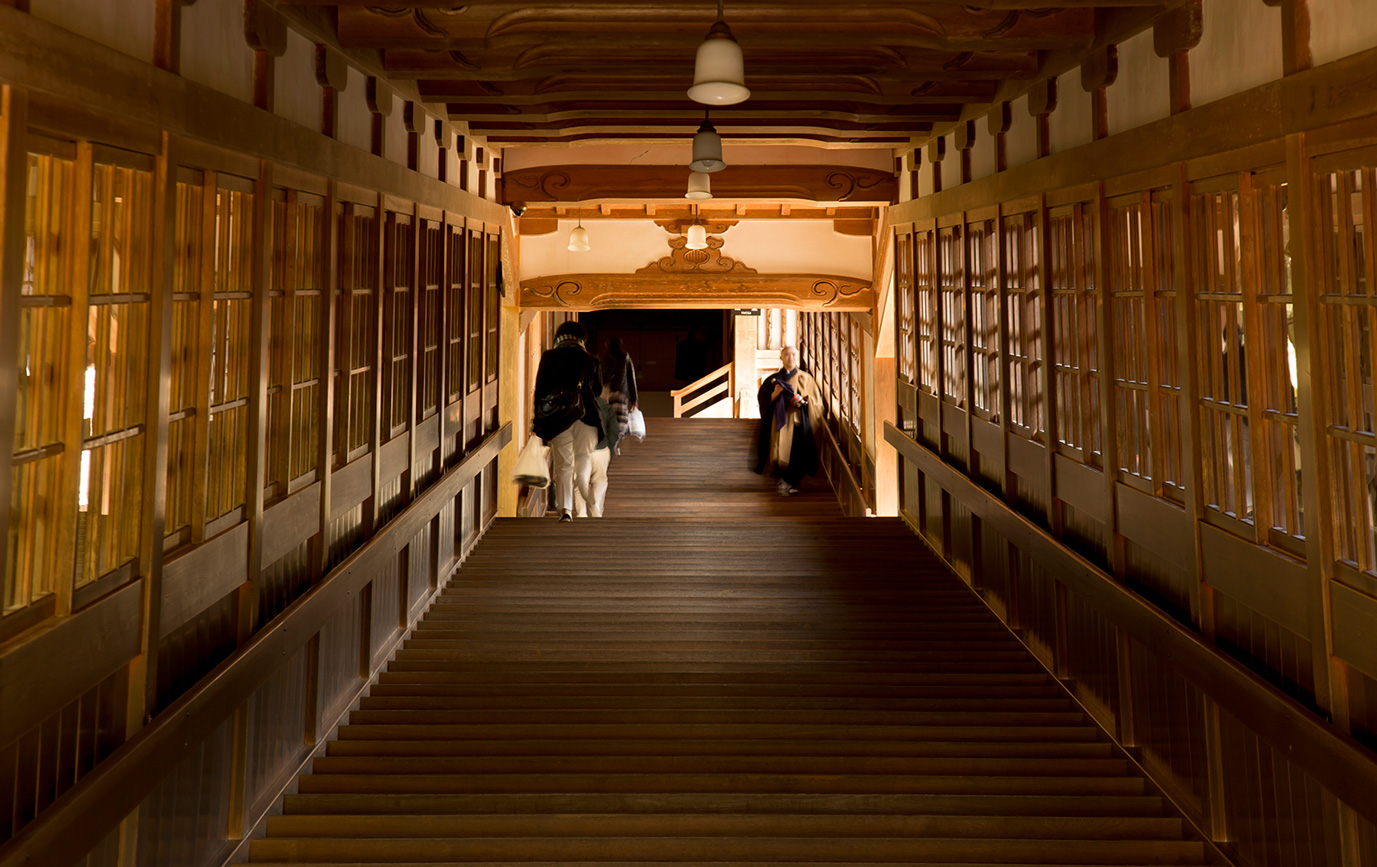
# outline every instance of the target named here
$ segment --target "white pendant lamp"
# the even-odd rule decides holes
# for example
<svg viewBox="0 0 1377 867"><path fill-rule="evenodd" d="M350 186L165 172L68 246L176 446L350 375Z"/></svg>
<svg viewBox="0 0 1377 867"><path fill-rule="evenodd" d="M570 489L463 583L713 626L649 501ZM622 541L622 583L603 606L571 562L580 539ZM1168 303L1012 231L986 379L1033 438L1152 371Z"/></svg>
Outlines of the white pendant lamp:
<svg viewBox="0 0 1377 867"><path fill-rule="evenodd" d="M572 252L584 252L591 249L587 230L581 226L581 215L580 213L578 224L571 232L569 237L567 249Z"/></svg>
<svg viewBox="0 0 1377 867"><path fill-rule="evenodd" d="M686 248L690 250L699 250L707 248L707 236L706 227L699 223L696 206L694 212L694 222L688 228L686 235L687 239Z"/></svg>
<svg viewBox="0 0 1377 867"><path fill-rule="evenodd" d="M744 83L744 65L742 51L723 18L723 0L718 1L718 19L711 27L705 40L699 47L696 54L694 83L687 93L694 101L709 105L733 105L748 99L751 93Z"/></svg>
<svg viewBox="0 0 1377 867"><path fill-rule="evenodd" d="M689 167L694 172L710 173L719 171L726 167L723 159L721 138L717 133L705 111L705 118L693 139L692 148L692 161Z"/></svg>
<svg viewBox="0 0 1377 867"><path fill-rule="evenodd" d="M704 172L694 171L689 174L688 186L685 197L691 199L708 199L712 198L710 186L710 175Z"/></svg>

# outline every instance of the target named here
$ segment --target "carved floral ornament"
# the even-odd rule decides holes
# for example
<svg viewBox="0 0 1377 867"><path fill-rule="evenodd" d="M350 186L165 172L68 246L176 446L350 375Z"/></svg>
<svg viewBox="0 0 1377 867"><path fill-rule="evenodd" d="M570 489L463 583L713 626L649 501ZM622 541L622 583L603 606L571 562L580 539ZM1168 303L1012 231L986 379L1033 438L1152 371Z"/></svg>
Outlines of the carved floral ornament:
<svg viewBox="0 0 1377 867"><path fill-rule="evenodd" d="M812 310L867 312L874 307L874 293L870 282L832 275L808 274L764 275L753 273L664 272L628 274L566 274L522 281L520 303L522 307L587 311L602 309L702 309L767 307Z"/></svg>

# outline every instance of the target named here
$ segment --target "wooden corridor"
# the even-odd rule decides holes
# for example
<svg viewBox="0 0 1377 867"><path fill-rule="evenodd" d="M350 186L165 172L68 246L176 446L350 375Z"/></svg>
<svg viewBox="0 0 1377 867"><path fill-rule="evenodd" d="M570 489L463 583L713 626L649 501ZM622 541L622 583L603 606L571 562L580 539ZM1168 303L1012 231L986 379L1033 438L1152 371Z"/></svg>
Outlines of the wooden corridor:
<svg viewBox="0 0 1377 867"><path fill-rule="evenodd" d="M649 438L629 446L615 463L607 518L564 525L550 519L498 519L358 708L250 850L255 864L868 864L1208 864L1206 846L978 600L896 519L842 519L822 479L799 497L780 497L744 463L751 422L653 420Z"/></svg>

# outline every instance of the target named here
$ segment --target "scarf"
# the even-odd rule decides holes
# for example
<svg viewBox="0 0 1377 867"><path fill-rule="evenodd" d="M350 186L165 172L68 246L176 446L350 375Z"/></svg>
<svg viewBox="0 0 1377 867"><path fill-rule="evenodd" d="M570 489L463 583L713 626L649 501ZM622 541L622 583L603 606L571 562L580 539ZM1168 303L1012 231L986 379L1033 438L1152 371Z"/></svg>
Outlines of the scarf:
<svg viewBox="0 0 1377 867"><path fill-rule="evenodd" d="M796 392L790 382L797 374L798 368L788 373L782 372L776 375L776 383L782 388L782 392L775 403L775 430L781 429L785 424L789 407L796 398Z"/></svg>

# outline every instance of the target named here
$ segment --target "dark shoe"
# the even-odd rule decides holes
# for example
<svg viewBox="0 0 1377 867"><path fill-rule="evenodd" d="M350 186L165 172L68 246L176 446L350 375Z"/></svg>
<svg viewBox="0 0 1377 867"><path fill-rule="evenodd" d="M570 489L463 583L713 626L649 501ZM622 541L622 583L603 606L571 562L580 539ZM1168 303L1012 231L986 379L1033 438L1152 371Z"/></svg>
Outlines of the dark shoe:
<svg viewBox="0 0 1377 867"><path fill-rule="evenodd" d="M560 522L572 522L573 518L569 512L563 512L559 518Z"/></svg>

